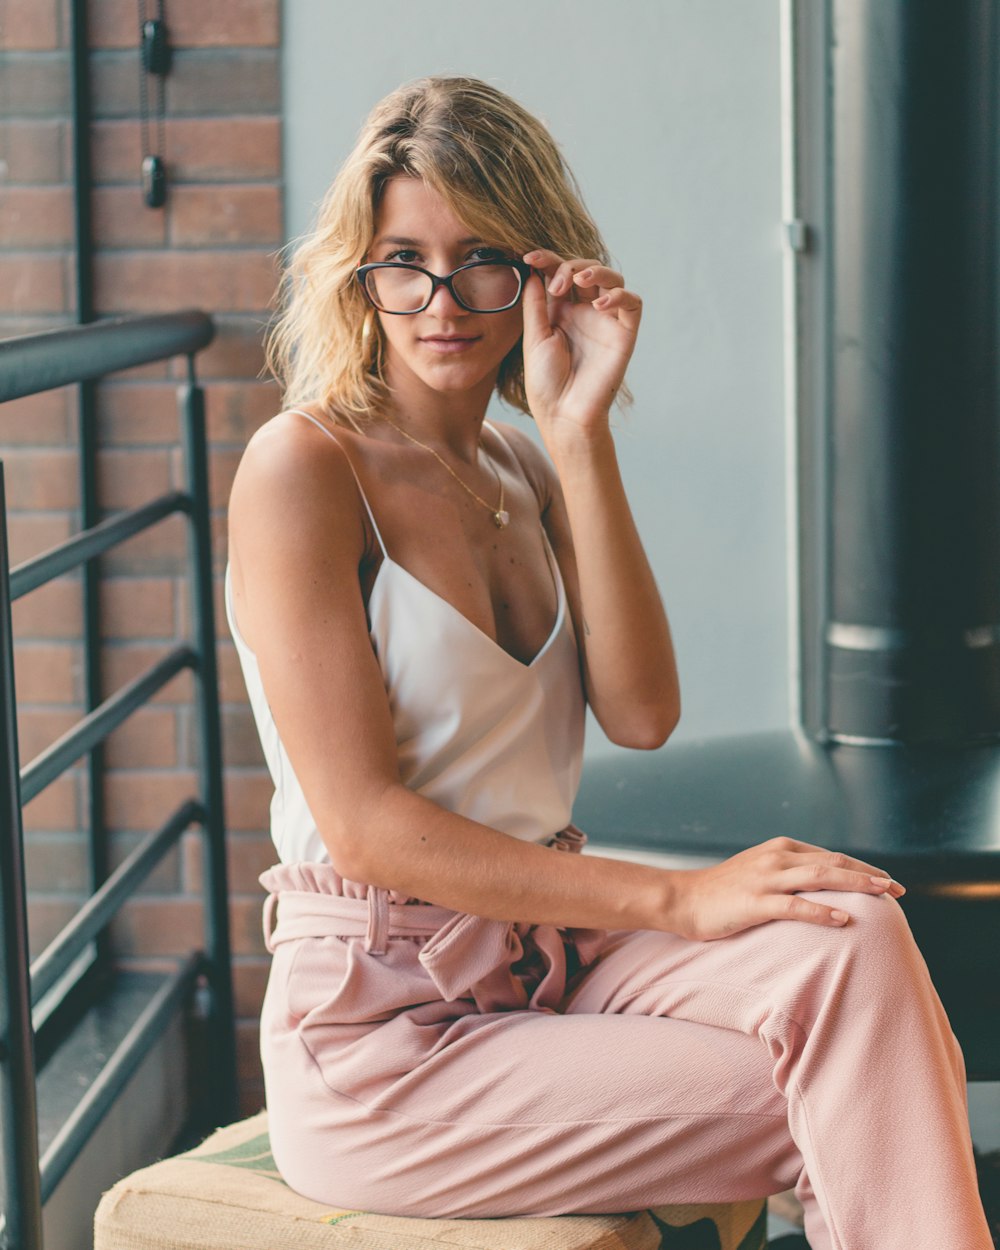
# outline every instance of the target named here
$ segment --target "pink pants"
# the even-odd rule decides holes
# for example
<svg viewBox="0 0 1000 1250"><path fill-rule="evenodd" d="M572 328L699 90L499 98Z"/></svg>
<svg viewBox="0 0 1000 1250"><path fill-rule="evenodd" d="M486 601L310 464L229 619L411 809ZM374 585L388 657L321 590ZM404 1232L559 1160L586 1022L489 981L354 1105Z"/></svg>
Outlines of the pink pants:
<svg viewBox="0 0 1000 1250"><path fill-rule="evenodd" d="M823 892L820 901L846 909L853 918L843 930L775 921L719 941L700 943L655 931L584 931L483 920L345 881L330 865L292 864L264 872L266 937L274 958L263 1010L261 1040L272 1146L277 1165L292 1189L328 1205L418 1217L489 1217L619 1212L671 1203L742 1200L796 1187L813 1250L992 1250L978 1193L968 1128L963 1059L901 910L890 898ZM571 829L552 841L556 850L576 850L583 837Z"/></svg>

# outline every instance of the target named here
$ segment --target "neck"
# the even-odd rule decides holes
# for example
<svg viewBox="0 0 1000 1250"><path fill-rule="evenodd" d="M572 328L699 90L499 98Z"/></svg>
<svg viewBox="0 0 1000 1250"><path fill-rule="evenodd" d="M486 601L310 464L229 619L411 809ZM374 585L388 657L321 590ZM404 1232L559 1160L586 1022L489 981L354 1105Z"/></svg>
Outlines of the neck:
<svg viewBox="0 0 1000 1250"><path fill-rule="evenodd" d="M385 413L389 419L412 436L441 453L449 454L455 459L471 464L476 463L485 414L495 383L495 378L487 378L471 389L453 392L436 390L411 373L404 378L394 377L391 367L386 373L391 397Z"/></svg>

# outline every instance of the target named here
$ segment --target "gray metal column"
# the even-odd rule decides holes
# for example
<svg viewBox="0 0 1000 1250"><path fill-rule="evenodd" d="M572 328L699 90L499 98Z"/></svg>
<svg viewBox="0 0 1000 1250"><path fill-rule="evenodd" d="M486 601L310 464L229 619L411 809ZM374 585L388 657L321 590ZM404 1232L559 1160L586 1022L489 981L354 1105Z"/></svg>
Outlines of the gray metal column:
<svg viewBox="0 0 1000 1250"><path fill-rule="evenodd" d="M830 237L826 255L829 302L828 340L829 574L825 667L826 730L836 739L961 742L1000 736L1000 387L998 383L998 92L1000 88L1000 24L997 0L832 0L830 56Z"/></svg>

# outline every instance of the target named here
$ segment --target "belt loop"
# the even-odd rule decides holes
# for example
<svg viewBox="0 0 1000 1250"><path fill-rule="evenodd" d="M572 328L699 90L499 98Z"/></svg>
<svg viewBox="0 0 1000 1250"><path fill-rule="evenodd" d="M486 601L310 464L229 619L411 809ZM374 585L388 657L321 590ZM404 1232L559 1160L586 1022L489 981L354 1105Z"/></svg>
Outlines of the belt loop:
<svg viewBox="0 0 1000 1250"><path fill-rule="evenodd" d="M265 946L270 953L274 952L273 934L275 926L275 913L278 897L276 893L268 893L264 901L263 914L263 934Z"/></svg>
<svg viewBox="0 0 1000 1250"><path fill-rule="evenodd" d="M368 909L368 923L365 941L365 951L375 955L387 954L389 930L389 911L388 894L385 889L369 886L367 895Z"/></svg>

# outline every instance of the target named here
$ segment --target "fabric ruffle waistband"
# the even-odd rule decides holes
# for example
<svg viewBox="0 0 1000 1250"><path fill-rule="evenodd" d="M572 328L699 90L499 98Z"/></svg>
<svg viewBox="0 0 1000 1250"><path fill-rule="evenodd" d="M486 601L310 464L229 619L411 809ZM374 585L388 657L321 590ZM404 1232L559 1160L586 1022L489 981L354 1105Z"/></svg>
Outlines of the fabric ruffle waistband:
<svg viewBox="0 0 1000 1250"><path fill-rule="evenodd" d="M493 920L416 900L395 901L403 897L386 890L347 881L330 864L300 863L275 865L258 878L267 891L263 919L266 949L273 952L282 943L317 937L364 938L364 950L373 955L385 955L391 938L427 938L416 955L446 1001L453 1001L474 986L486 986L492 974L516 961L528 943L545 956L546 965L556 958L564 936L573 941L582 962L587 963L587 947L599 944L604 934L588 930L559 931L553 926ZM580 852L587 836L573 825L555 835L548 844L553 850Z"/></svg>

